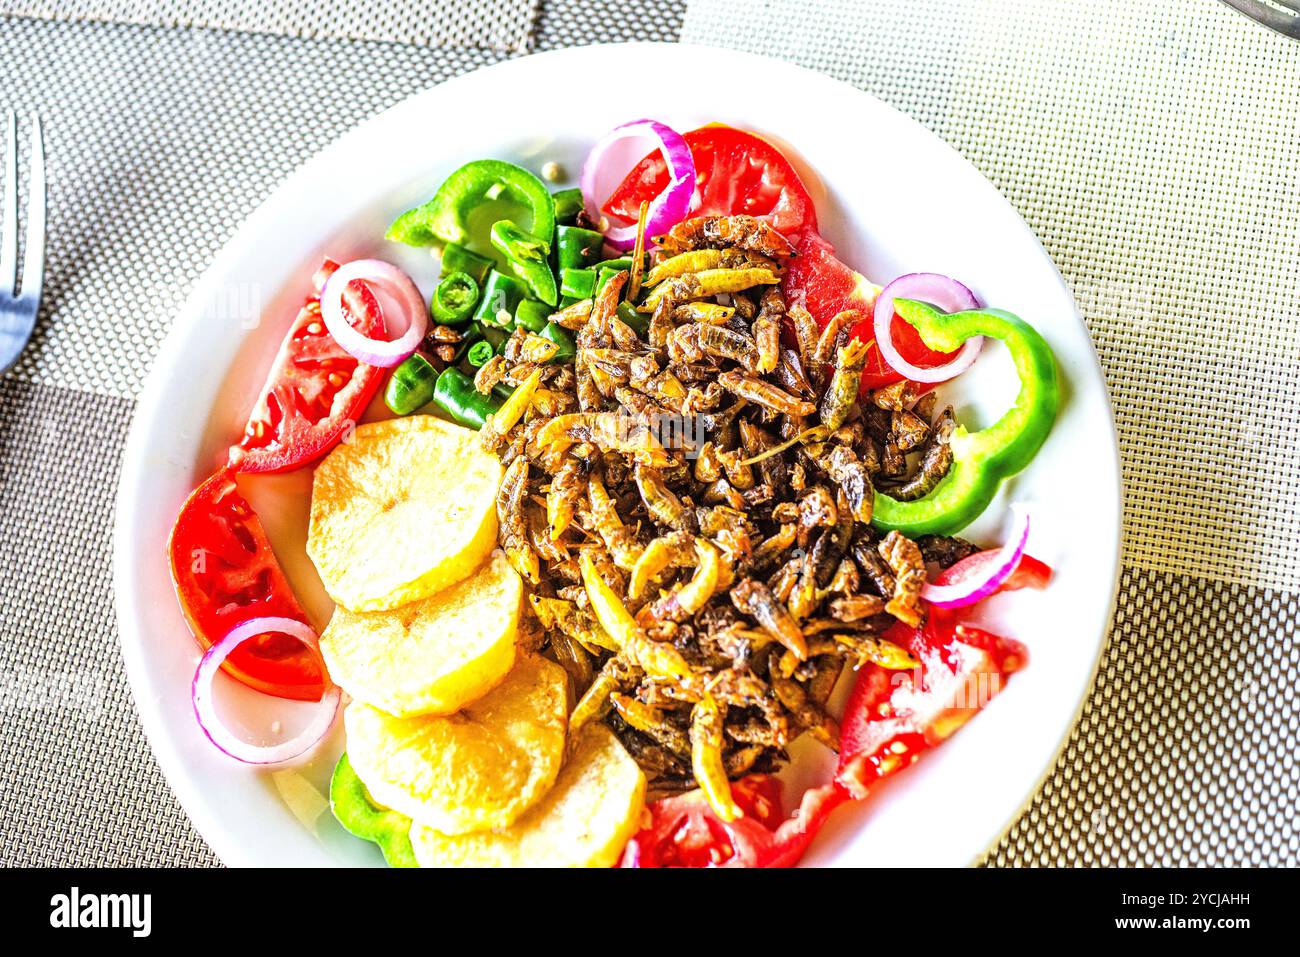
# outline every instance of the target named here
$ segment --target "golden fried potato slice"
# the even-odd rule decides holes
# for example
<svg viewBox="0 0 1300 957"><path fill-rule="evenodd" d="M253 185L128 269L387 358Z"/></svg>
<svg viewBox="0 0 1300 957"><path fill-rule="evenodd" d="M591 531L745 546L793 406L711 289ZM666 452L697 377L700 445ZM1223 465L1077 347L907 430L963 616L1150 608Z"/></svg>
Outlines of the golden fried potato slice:
<svg viewBox="0 0 1300 957"><path fill-rule="evenodd" d="M559 665L535 655L522 655L506 678L484 697L451 715L397 718L359 701L351 703L345 713L348 754L354 769L376 801L442 833L455 834L509 826L550 789L562 764L567 724L567 675Z"/></svg>
<svg viewBox="0 0 1300 957"><path fill-rule="evenodd" d="M507 829L450 836L424 826L413 826L410 836L417 861L423 867L607 867L615 864L628 840L638 828L647 785L643 773L610 731L602 725L592 725L580 732L573 751L548 795Z"/></svg>
<svg viewBox="0 0 1300 957"><path fill-rule="evenodd" d="M466 578L496 545L495 495L503 473L499 461L480 447L478 433L432 416L412 416L358 426L353 437L340 445L315 469L307 548L328 593L337 604L354 611L386 610L423 598Z"/></svg>
<svg viewBox="0 0 1300 957"><path fill-rule="evenodd" d="M427 598L388 611L354 612L338 607L319 641L331 678L352 696L397 717L451 713L483 696L503 679L515 661L515 640L522 600L522 580L499 551L470 577Z"/></svg>

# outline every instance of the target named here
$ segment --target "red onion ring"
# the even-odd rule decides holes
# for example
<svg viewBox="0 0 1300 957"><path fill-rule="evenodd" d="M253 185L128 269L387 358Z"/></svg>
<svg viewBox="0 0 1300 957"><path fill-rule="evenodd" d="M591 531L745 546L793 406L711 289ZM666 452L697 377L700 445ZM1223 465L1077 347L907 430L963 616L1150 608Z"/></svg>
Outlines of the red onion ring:
<svg viewBox="0 0 1300 957"><path fill-rule="evenodd" d="M329 277L320 293L320 305L325 325L338 344L360 362L384 368L395 366L411 355L422 340L427 330L429 314L422 296L410 277L396 266L380 260L365 259L351 261L337 268ZM343 309L343 295L348 284L355 280L365 281L377 299L387 335L394 335L394 318L404 317L404 332L393 340L372 339L362 334L349 323Z"/></svg>
<svg viewBox="0 0 1300 957"><path fill-rule="evenodd" d="M327 687L310 722L293 738L278 744L267 746L251 744L234 734L216 711L213 693L214 678L229 655L245 642L259 635L270 633L285 634L298 639L313 650L318 648L318 636L308 625L296 620L280 617L259 617L241 623L207 650L200 661L192 683L192 704L198 724L210 742L226 755L247 764L260 765L282 764L307 753L323 739L334 723L341 700L341 689L327 681Z"/></svg>
<svg viewBox="0 0 1300 957"><path fill-rule="evenodd" d="M661 234L687 217L694 191L696 171L690 149L680 134L663 124L653 120L644 119L621 124L596 143L586 158L580 178L580 187L589 210L598 212L600 204L596 189L600 168L607 153L616 142L630 137L650 137L655 141L666 162L670 177L669 186L648 205L646 236ZM611 227L605 233L606 241L615 248L624 251L634 248L638 228L633 225L625 227Z"/></svg>
<svg viewBox="0 0 1300 957"><path fill-rule="evenodd" d="M948 277L933 273L911 273L896 278L883 289L877 298L874 309L874 333L884 361L895 371L916 382L934 383L948 380L962 373L974 362L982 347L984 337L975 337L966 341L951 361L935 367L921 367L906 361L897 350L892 338L892 325L895 298L915 299L929 303L946 312L956 312L978 308L980 303L968 287Z"/></svg>
<svg viewBox="0 0 1300 957"><path fill-rule="evenodd" d="M926 584L920 592L921 598L938 608L958 608L972 605L991 595L1014 573L1024 554L1030 530L1029 512L1021 505L1013 504L1010 508L1013 518L1012 528L1006 542L998 552L996 560L990 560L982 574L975 575L965 580L945 585Z"/></svg>

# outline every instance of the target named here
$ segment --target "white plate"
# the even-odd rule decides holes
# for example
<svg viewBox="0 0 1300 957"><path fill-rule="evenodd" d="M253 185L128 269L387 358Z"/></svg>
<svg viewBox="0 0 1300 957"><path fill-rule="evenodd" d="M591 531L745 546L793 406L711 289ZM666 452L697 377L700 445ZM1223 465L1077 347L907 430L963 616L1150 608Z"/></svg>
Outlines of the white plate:
<svg viewBox="0 0 1300 957"><path fill-rule="evenodd" d="M553 158L574 174L595 136L628 119L651 115L682 131L713 120L751 128L789 145L815 196L822 229L844 258L878 281L918 269L960 277L987 301L1031 320L1051 342L1065 377L1065 404L1048 445L970 533L995 541L1007 494L1035 505L1031 550L1058 570L1050 590L999 596L988 615L1030 647L1031 663L957 736L860 805L836 814L806 860L821 865L967 865L996 840L1049 768L1077 714L1106 634L1116 583L1120 497L1118 460L1107 395L1091 343L1065 286L1039 243L1007 202L962 158L912 120L853 87L790 65L731 52L676 45L634 44L566 50L513 60L461 77L414 96L352 131L306 164L254 214L211 265L173 327L139 403L122 470L114 550L117 611L125 661L146 733L168 780L204 838L229 865L324 865L379 862L373 847L343 834L325 808L321 792L335 749L296 771L267 776L225 760L201 737L190 712L189 685L198 654L174 599L164 551L169 528L185 496L208 474L239 431L273 353L323 254L342 259L377 253L406 267L427 290L437 264L423 252L383 243L383 230L396 213L428 197L447 173L472 158L499 157L533 167ZM310 594L318 588L301 554L308 473L258 482L250 492L297 587ZM962 417L983 424L996 417L1014 389L1014 377L999 348L987 350L956 397ZM761 96L736 96L737 77L760 77ZM259 314L266 319L254 329L240 321ZM329 605L309 600L318 619ZM584 93L580 105L562 91Z"/></svg>

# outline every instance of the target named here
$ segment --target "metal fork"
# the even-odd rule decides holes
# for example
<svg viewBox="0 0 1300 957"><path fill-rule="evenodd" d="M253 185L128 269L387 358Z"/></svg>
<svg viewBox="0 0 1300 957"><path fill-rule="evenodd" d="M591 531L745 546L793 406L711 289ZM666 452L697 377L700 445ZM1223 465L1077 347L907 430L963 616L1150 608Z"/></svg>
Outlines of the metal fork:
<svg viewBox="0 0 1300 957"><path fill-rule="evenodd" d="M1300 39L1300 0L1223 0L1230 6L1254 20L1278 32L1295 39Z"/></svg>
<svg viewBox="0 0 1300 957"><path fill-rule="evenodd" d="M17 167L17 117L12 109L7 114L7 138L3 222L0 226L0 375L12 367L31 337L35 324L43 285L46 218L46 182L42 127L38 117L33 119L25 249L21 287L19 292L17 269L18 238Z"/></svg>

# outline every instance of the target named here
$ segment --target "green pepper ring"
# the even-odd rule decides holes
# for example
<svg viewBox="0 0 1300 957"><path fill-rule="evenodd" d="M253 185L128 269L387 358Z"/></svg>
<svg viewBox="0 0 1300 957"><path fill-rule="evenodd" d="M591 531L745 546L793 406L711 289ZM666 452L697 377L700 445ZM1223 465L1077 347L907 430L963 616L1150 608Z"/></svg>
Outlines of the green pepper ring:
<svg viewBox="0 0 1300 957"><path fill-rule="evenodd" d="M872 524L883 530L897 530L911 537L926 534L955 535L976 519L991 502L1003 480L1023 470L1044 444L1055 420L1061 400L1056 363L1049 345L1037 330L1012 313L996 309L982 309L946 314L923 302L901 299L895 302L896 313L916 329L927 347L942 352L956 352L966 340L980 335L1001 340L1008 347L1021 384L1012 406L991 426L973 433L958 425L951 438L952 464L944 478L927 495L907 503L876 491Z"/></svg>
<svg viewBox="0 0 1300 957"><path fill-rule="evenodd" d="M411 245L467 244L470 240L467 222L470 211L491 193L505 193L513 200L528 209L531 215L530 232L549 239L555 232L555 203L545 184L532 172L502 160L482 159L465 164L450 175L427 203L402 213L389 228L386 238Z"/></svg>
<svg viewBox="0 0 1300 957"><path fill-rule="evenodd" d="M458 325L467 321L475 311L480 295L480 286L471 275L462 271L455 271L441 278L431 298L430 308L433 318L443 325Z"/></svg>

